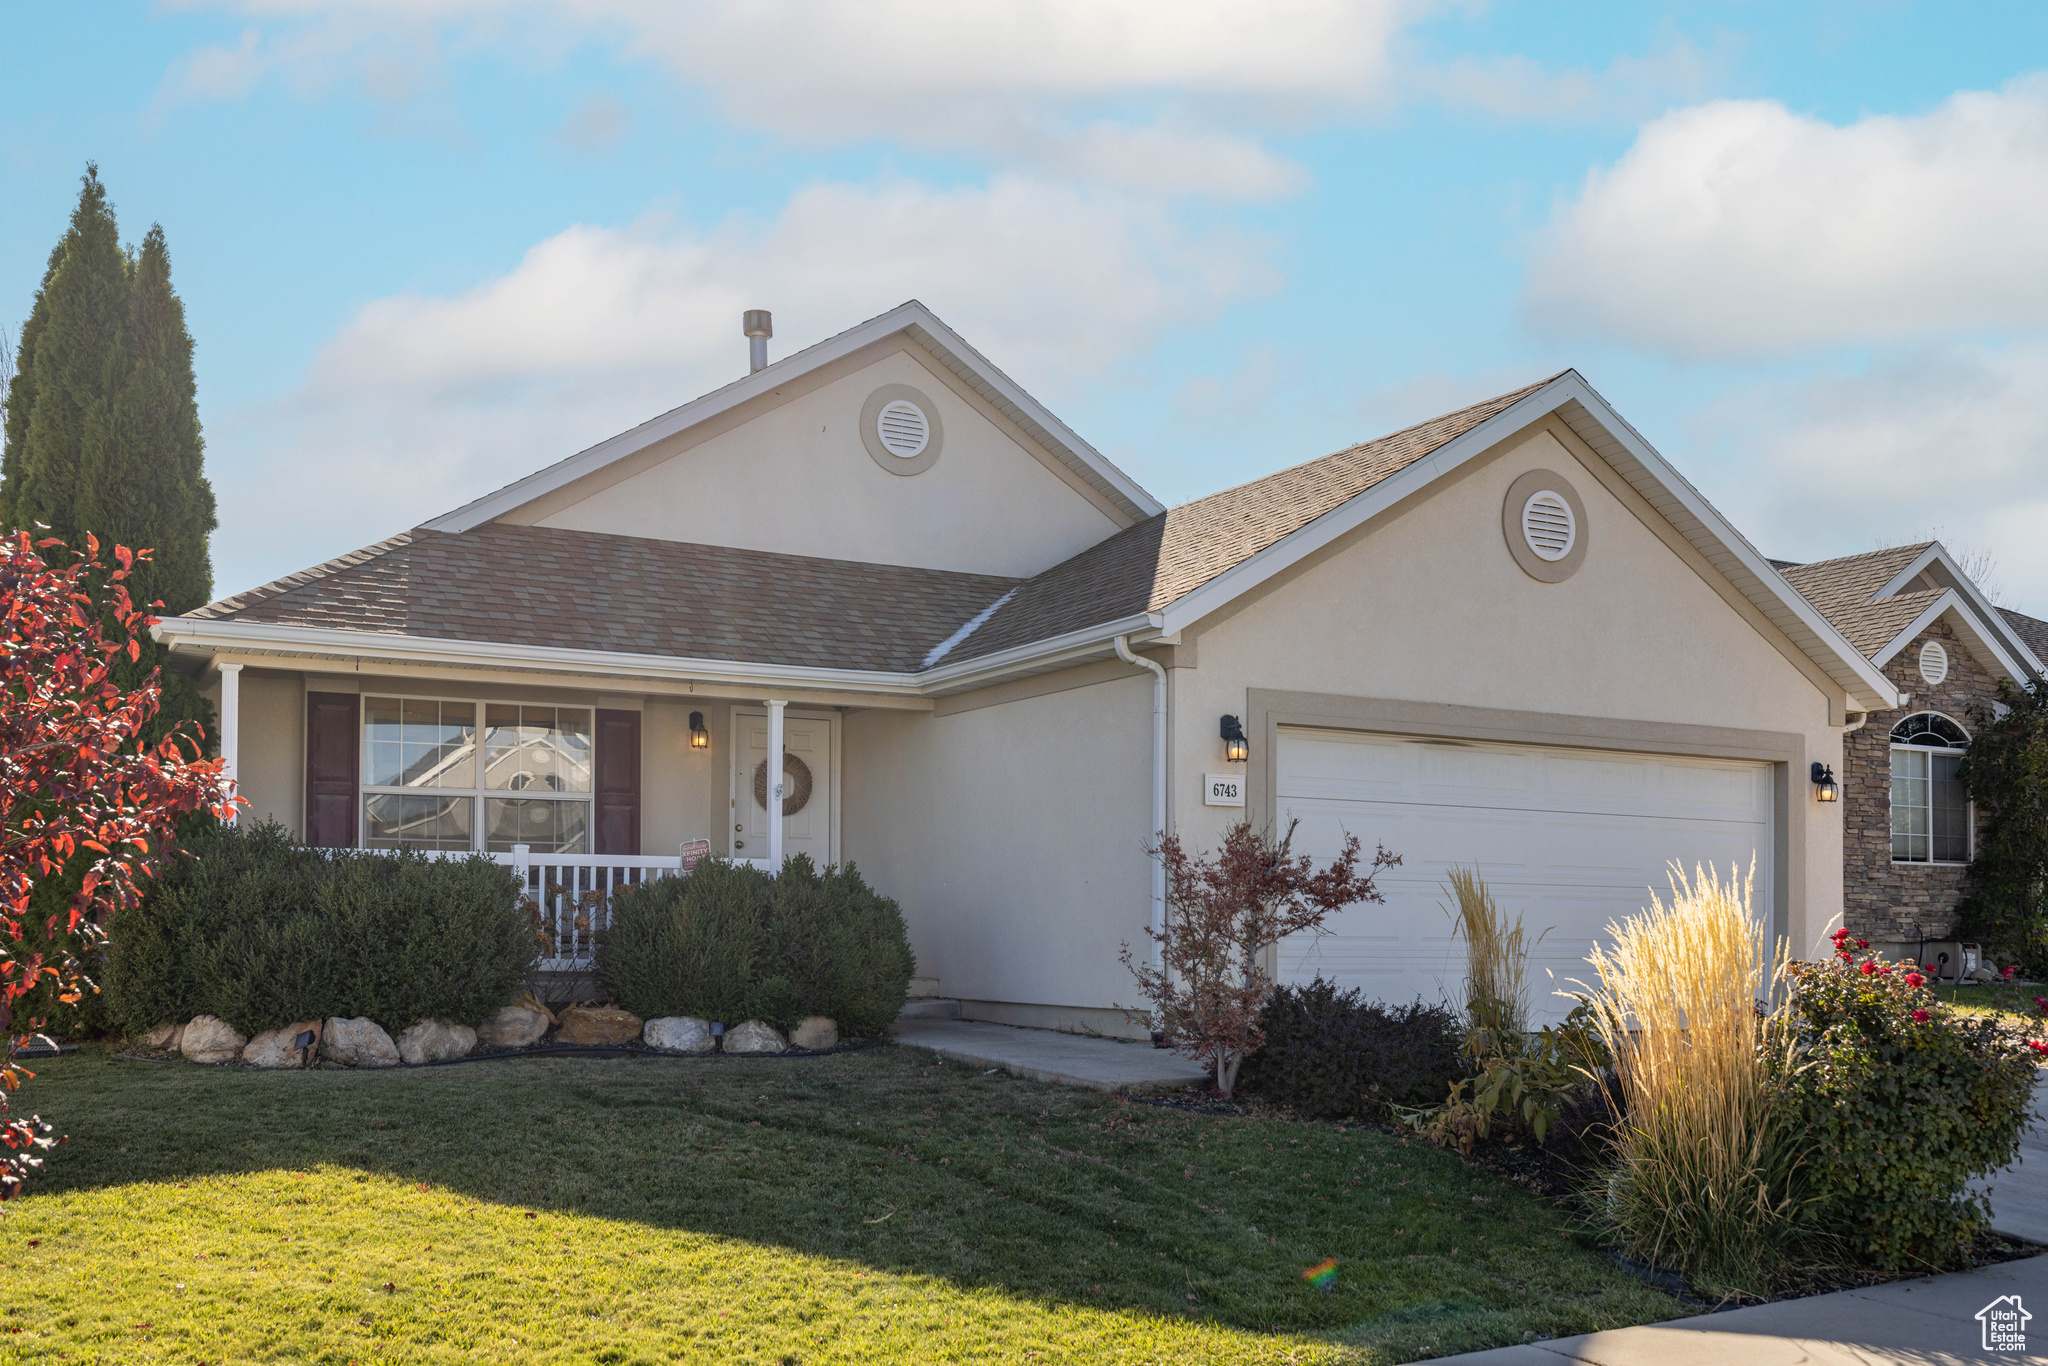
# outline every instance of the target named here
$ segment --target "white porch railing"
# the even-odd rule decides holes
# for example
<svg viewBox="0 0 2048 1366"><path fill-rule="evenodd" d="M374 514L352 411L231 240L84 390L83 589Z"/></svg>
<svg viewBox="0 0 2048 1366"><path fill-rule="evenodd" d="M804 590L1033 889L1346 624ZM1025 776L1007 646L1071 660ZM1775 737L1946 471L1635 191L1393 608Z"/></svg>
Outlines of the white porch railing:
<svg viewBox="0 0 2048 1366"><path fill-rule="evenodd" d="M547 945L541 965L543 970L560 971L588 970L594 959L595 936L609 927L611 896L621 889L660 877L683 875L680 856L571 854L535 854L523 843L506 852L491 852L486 856L511 870L526 895L534 900ZM732 860L774 874L767 860ZM430 852L429 857L454 858L469 857L467 851Z"/></svg>

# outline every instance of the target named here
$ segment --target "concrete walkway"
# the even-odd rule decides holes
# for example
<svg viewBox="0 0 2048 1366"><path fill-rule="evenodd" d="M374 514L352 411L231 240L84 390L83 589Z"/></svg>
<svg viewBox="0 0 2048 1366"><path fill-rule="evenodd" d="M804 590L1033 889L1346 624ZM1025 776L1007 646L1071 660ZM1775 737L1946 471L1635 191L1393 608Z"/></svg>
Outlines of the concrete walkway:
<svg viewBox="0 0 2048 1366"><path fill-rule="evenodd" d="M1706 1366L1734 1361L1746 1366L1863 1366L2000 1361L2048 1361L2048 1255L1991 1267L1648 1325L1438 1359L1461 1366ZM2035 1081L2036 1121L2022 1138L2021 1160L1987 1181L1996 1231L2048 1245L2048 1071ZM2039 1321L2026 1325L2027 1353L1985 1352L1977 1312L2005 1295L2017 1295Z"/></svg>
<svg viewBox="0 0 2048 1366"><path fill-rule="evenodd" d="M980 1022L899 1018L891 1031L897 1043L928 1049L948 1059L985 1068L997 1068L1027 1079L1086 1087L1111 1092L1129 1087L1163 1083L1177 1085L1202 1079L1207 1073L1177 1054L1145 1044Z"/></svg>
<svg viewBox="0 0 2048 1366"><path fill-rule="evenodd" d="M2048 1255L1971 1271L1752 1307L1660 1324L1609 1331L1438 1359L1459 1366L1722 1366L1873 1366L1878 1363L1918 1366L1949 1363L2041 1361L2048 1353L2048 1322L2048 1269ZM2037 1320L2026 1326L2027 1352L2007 1354L1983 1351L1982 1326L1974 1316L2001 1296L2017 1295Z"/></svg>

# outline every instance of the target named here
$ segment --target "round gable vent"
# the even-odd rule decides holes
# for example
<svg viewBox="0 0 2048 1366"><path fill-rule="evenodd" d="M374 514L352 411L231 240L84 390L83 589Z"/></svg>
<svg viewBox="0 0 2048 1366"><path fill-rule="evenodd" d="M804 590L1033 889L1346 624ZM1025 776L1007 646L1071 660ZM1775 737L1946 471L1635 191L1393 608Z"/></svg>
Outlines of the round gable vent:
<svg viewBox="0 0 2048 1366"><path fill-rule="evenodd" d="M1920 676L1930 685L1937 685L1945 681L1949 672L1949 659L1945 648L1938 642L1930 640L1923 644L1919 652L1918 661Z"/></svg>
<svg viewBox="0 0 2048 1366"><path fill-rule="evenodd" d="M1550 489L1539 489L1526 499L1522 512L1522 532L1529 549L1539 558L1547 562L1561 561L1570 554L1577 541L1576 520L1571 505L1561 493Z"/></svg>
<svg viewBox="0 0 2048 1366"><path fill-rule="evenodd" d="M891 455L904 460L914 459L924 452L930 440L930 423L923 409L914 402L898 399L885 403L876 418L877 435L883 446Z"/></svg>

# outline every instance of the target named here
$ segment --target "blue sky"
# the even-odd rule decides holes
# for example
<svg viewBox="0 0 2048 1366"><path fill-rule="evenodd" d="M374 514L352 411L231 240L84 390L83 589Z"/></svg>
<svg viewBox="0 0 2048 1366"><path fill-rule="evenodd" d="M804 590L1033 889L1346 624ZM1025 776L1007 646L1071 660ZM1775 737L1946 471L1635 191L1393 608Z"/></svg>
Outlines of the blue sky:
<svg viewBox="0 0 2048 1366"><path fill-rule="evenodd" d="M161 221L195 336L210 471L222 503L216 586L229 593L400 530L739 375L742 307L774 309L779 356L915 295L1169 503L1253 477L1575 365L1768 554L1804 560L1930 535L1990 557L2009 604L2048 616L2048 9L2020 5L1827 4L1609 5L1071 0L700 0L189 0L172 5L7 5L0 12L0 323L19 326L88 159L98 160L130 240Z"/></svg>

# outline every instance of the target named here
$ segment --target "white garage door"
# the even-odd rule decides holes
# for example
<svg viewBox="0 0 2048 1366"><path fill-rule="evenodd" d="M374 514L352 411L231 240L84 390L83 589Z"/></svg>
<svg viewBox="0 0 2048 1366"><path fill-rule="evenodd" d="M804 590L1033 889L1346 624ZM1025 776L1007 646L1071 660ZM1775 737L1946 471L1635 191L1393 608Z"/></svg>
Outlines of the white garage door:
<svg viewBox="0 0 2048 1366"><path fill-rule="evenodd" d="M1379 880L1386 904L1352 907L1331 918L1326 936L1296 936L1280 945L1278 968L1282 982L1324 977L1383 1001L1462 1001L1463 943L1451 940L1445 877L1451 865L1477 866L1509 917L1520 911L1530 940L1548 930L1530 955L1529 982L1533 1018L1554 1020L1569 1005L1550 994L1573 980L1591 980L1586 953L1607 924L1643 909L1652 889L1666 893L1668 863L1748 868L1756 858L1755 914L1769 920L1772 781L1767 763L1423 739L1327 730L1282 729L1278 745L1277 805L1280 828L1299 816L1296 848L1323 862L1338 852L1346 833L1357 834L1368 857L1377 842L1404 859Z"/></svg>

